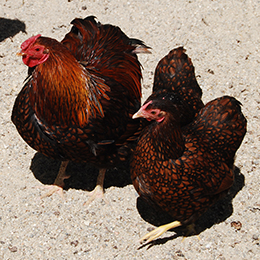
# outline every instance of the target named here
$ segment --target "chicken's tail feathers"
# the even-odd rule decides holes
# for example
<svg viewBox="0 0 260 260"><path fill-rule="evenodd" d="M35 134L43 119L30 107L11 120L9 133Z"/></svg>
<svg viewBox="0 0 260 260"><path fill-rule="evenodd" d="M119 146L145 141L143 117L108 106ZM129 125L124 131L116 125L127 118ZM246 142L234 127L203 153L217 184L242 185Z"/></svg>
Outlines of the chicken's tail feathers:
<svg viewBox="0 0 260 260"><path fill-rule="evenodd" d="M240 146L246 133L247 129L247 121L243 114L241 110L241 103L233 97L227 96L223 96L212 101L207 104L200 112L197 118L194 123L195 128L194 126L193 130L200 134L202 128L204 128L204 135L200 135L201 141L206 140L210 141L212 151L221 154L223 159L227 161L234 160L235 153Z"/></svg>
<svg viewBox="0 0 260 260"><path fill-rule="evenodd" d="M151 53L150 49L152 48L143 43L145 42L138 39L132 38L130 38L129 41L131 45L135 47L135 49L131 52L134 53L138 54L141 53L145 53L149 54Z"/></svg>

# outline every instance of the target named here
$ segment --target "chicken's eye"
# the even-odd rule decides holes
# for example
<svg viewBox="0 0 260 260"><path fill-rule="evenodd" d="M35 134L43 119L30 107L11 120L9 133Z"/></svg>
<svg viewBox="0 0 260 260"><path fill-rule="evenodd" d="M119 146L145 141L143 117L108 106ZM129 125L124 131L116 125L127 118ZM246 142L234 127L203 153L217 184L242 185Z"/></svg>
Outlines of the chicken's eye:
<svg viewBox="0 0 260 260"><path fill-rule="evenodd" d="M39 50L40 52L40 48L39 48L34 49L38 52Z"/></svg>
<svg viewBox="0 0 260 260"><path fill-rule="evenodd" d="M151 114L154 115L157 113L155 111L151 111Z"/></svg>

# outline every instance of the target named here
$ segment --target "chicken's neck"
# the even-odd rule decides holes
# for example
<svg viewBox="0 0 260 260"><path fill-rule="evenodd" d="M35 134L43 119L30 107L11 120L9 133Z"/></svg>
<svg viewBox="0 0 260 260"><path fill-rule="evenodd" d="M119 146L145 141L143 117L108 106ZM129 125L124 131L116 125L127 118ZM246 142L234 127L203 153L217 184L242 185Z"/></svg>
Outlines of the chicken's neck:
<svg viewBox="0 0 260 260"><path fill-rule="evenodd" d="M32 87L30 93L31 103L34 107L36 114L50 124L63 125L67 123L83 125L87 123L90 117L94 117L98 114L103 116L103 112L100 100L103 93L108 89L101 79L95 77L86 71L83 66L79 64L75 58L69 53L63 53L52 54L47 61L37 66L33 74Z"/></svg>
<svg viewBox="0 0 260 260"><path fill-rule="evenodd" d="M155 153L156 157L162 160L175 159L179 158L183 154L184 148L184 140L179 122L177 122L174 118L170 117L166 117L161 123L154 122L150 127L151 127L147 138L151 140L151 145L152 153Z"/></svg>

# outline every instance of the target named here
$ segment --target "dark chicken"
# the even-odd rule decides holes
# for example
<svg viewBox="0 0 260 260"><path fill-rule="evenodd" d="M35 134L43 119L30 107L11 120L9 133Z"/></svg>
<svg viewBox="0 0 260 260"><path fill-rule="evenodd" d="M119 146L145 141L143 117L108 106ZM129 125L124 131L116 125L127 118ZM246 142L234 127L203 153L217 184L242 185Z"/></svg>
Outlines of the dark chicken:
<svg viewBox="0 0 260 260"><path fill-rule="evenodd" d="M226 194L233 183L233 170L234 156L242 141L246 132L246 120L241 111L240 103L235 98L227 96L215 99L202 108L196 118L188 125L181 127L183 119L190 113L188 103L180 95L166 91L159 91L151 95L133 118L143 117L153 122L144 129L139 138L131 163L131 175L134 186L140 196L156 204L163 210L169 213L175 221L171 223L161 226L144 236L141 241L147 240L149 242L158 237L169 229L184 225L192 224L212 205L219 199Z"/></svg>
<svg viewBox="0 0 260 260"><path fill-rule="evenodd" d="M141 66L135 53L147 53L149 48L140 40L128 38L119 28L108 24L104 25L96 21L92 15L84 19L76 19L72 21L73 27L61 42L38 35L30 38L21 45L23 61L29 68L29 75L23 88L16 99L12 113L12 120L21 136L32 148L45 155L62 161L60 170L54 184L61 192L64 185L63 179L68 178L65 173L68 161L87 162L100 169L96 191L100 188L103 193L103 182L106 169L113 167L128 157L132 144L137 138L141 128L140 121L132 120L132 115L140 108L141 92ZM56 189L46 195L51 195Z"/></svg>
<svg viewBox="0 0 260 260"><path fill-rule="evenodd" d="M155 72L153 89L153 93L158 91L165 90L173 92L180 95L185 100L188 105L190 112L190 114L183 123L185 124L190 123L193 118L197 116L197 115L200 110L204 105L201 99L202 94L202 90L198 84L195 76L194 67L191 60L185 53L185 49L183 47L179 47L172 50L163 58L159 62L156 68Z"/></svg>

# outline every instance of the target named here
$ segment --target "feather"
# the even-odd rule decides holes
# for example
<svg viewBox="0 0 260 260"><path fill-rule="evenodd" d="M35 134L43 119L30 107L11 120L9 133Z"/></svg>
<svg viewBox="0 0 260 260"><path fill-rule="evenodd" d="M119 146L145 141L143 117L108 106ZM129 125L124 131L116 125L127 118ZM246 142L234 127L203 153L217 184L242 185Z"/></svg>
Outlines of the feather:
<svg viewBox="0 0 260 260"><path fill-rule="evenodd" d="M71 31L65 35L64 39L60 42L54 39L38 35L30 38L22 44L22 52L23 60L30 68L22 90L17 97L12 112L12 120L21 136L31 147L47 156L64 161L72 160L79 162L88 162L100 169L104 177L104 169L113 167L130 156L131 148L135 143L142 128L141 120L133 120L132 115L140 108L141 94L141 65L135 53L136 48L143 50L138 52L147 53L149 48L142 41L131 39L124 34L119 27L98 22L93 15L83 19L73 19ZM57 179L58 186L66 176L64 163Z"/></svg>

